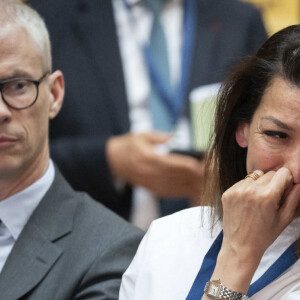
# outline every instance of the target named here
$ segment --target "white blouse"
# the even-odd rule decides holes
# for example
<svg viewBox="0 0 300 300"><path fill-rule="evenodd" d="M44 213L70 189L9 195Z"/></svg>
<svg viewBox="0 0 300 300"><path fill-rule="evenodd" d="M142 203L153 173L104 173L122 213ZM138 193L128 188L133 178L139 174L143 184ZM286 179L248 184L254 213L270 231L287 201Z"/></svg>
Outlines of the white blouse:
<svg viewBox="0 0 300 300"><path fill-rule="evenodd" d="M210 228L211 224L210 220L211 210L207 207L202 209L198 207L181 211L172 215L157 220L153 222L138 249L137 253L128 269L123 276L120 292L119 300L185 300L200 269L204 257L215 239L221 230L221 223L216 224L212 232ZM272 283L250 298L252 300L300 300L300 259L294 265ZM277 259L300 235L300 218L293 221L277 239L266 251L254 276L252 282L256 281Z"/></svg>

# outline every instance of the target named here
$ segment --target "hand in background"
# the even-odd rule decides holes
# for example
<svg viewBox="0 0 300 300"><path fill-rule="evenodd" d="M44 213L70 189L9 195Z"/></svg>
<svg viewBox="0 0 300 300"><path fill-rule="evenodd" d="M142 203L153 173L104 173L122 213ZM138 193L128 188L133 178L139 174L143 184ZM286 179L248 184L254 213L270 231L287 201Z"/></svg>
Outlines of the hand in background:
<svg viewBox="0 0 300 300"><path fill-rule="evenodd" d="M114 137L110 139L107 145L107 157L113 175L124 180L130 184L142 186L150 190L159 197L182 197L192 199L198 199L201 188L201 184L204 171L204 163L192 157L170 153L162 154L158 154L156 150L156 145L166 143L170 137L168 134L157 133L131 134L127 134Z"/></svg>

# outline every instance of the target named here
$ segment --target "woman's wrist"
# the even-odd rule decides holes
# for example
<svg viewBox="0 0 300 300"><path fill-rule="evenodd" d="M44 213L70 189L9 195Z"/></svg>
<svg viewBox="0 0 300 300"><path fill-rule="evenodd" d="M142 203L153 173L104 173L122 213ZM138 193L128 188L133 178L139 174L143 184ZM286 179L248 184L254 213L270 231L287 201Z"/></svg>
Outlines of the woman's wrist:
<svg viewBox="0 0 300 300"><path fill-rule="evenodd" d="M260 260L254 256L248 259L245 259L245 256L232 250L231 248L227 248L222 246L217 259L217 263L213 274L211 278L213 280L220 279L223 284L228 288L237 292L245 294L247 293L249 287L254 274L259 264Z"/></svg>

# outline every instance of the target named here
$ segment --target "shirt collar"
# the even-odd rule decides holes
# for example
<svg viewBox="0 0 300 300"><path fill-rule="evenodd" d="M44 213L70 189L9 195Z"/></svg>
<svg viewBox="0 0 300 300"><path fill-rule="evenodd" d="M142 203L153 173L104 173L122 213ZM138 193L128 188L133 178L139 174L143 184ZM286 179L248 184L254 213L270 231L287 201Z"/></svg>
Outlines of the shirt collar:
<svg viewBox="0 0 300 300"><path fill-rule="evenodd" d="M7 198L0 202L0 218L11 234L16 241L27 222L33 212L40 202L43 197L46 193L50 187L54 179L55 171L53 163L51 159L47 170L41 178L25 189L18 193L12 196Z"/></svg>
<svg viewBox="0 0 300 300"><path fill-rule="evenodd" d="M144 0L123 0L121 1L125 1L125 2L129 7L133 7L137 5L141 5L145 4ZM168 0L164 2L176 2L178 3L182 1L183 0Z"/></svg>
<svg viewBox="0 0 300 300"><path fill-rule="evenodd" d="M142 4L142 0L126 0L126 2L130 7L133 6L137 5L138 4Z"/></svg>

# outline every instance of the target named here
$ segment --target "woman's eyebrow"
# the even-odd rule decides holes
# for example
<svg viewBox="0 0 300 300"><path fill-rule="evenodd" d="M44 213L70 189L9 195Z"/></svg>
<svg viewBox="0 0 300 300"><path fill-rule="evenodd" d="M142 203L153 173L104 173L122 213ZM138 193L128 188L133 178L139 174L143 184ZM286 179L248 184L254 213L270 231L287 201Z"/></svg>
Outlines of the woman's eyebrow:
<svg viewBox="0 0 300 300"><path fill-rule="evenodd" d="M293 131L294 129L276 118L272 116L267 116L260 118L264 120L269 120L276 124L278 126L282 128L283 129L284 129L288 130Z"/></svg>

